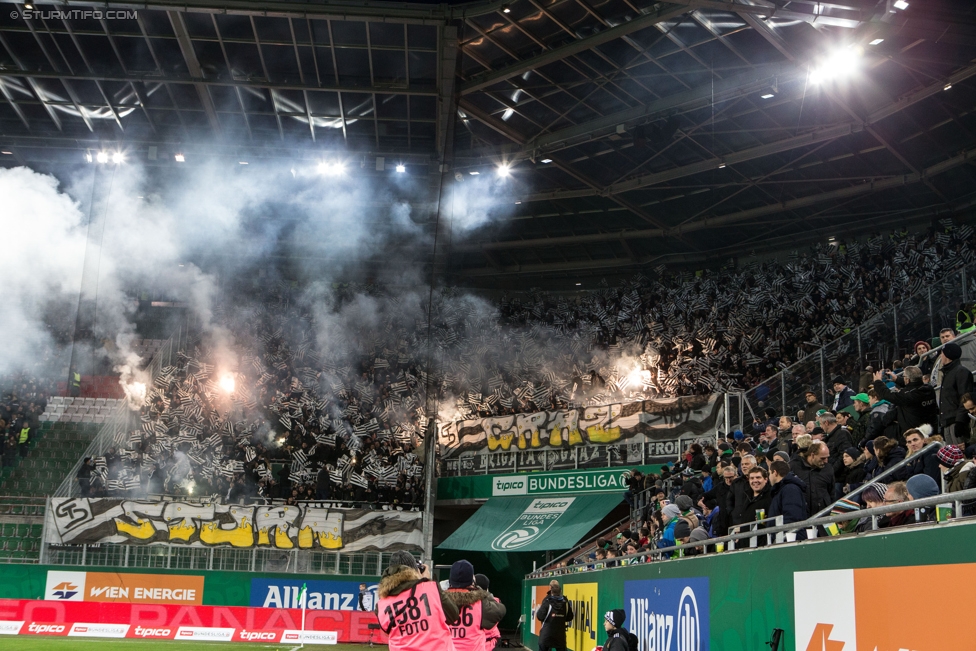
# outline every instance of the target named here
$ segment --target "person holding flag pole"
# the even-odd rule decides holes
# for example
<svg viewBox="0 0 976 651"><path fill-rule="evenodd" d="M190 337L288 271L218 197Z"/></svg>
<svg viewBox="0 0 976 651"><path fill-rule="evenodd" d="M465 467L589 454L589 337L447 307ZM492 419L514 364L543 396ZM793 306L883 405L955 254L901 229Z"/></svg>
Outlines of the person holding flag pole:
<svg viewBox="0 0 976 651"><path fill-rule="evenodd" d="M305 622L307 598L307 583L303 582L300 593L299 598L302 610L301 622L300 643L299 648L303 648L305 639Z"/></svg>

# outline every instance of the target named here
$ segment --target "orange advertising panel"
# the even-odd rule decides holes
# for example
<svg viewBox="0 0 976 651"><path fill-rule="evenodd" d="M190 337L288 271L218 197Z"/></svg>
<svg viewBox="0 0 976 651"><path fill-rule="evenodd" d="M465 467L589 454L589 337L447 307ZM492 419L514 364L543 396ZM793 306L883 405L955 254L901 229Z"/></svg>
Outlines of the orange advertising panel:
<svg viewBox="0 0 976 651"><path fill-rule="evenodd" d="M854 570L854 588L857 638L857 648L877 651L909 649L913 651L944 651L976 648L972 627L966 626L940 625L930 618L911 616L912 604L947 604L956 599L964 600L976 583L976 564L955 564L950 565L860 569ZM890 600L891 595L902 595L905 600Z"/></svg>
<svg viewBox="0 0 976 651"><path fill-rule="evenodd" d="M119 572L85 572L49 571L45 599L59 601L79 601L120 603L184 605L202 605L204 586L204 576L123 573Z"/></svg>
<svg viewBox="0 0 976 651"><path fill-rule="evenodd" d="M533 633L534 635L539 636L541 632L541 624L536 617L537 609L544 599L547 597L549 588L546 584L541 586L534 586L532 589L532 600L531 609Z"/></svg>
<svg viewBox="0 0 976 651"><path fill-rule="evenodd" d="M796 651L959 651L976 648L970 626L935 626L931 618L917 616L912 612L913 604L945 604L949 595L966 595L976 583L976 563L938 565L827 570L794 573L794 613L796 629Z"/></svg>

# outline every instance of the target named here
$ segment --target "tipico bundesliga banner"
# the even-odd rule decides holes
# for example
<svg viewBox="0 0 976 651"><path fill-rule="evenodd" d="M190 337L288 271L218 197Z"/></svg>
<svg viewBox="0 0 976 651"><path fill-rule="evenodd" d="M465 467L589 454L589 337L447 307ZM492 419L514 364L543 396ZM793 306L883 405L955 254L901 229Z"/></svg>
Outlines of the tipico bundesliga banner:
<svg viewBox="0 0 976 651"><path fill-rule="evenodd" d="M293 609L174 605L116 602L9 600L0 599L0 649L4 636L23 635L93 638L116 638L226 642L242 642L328 644L355 642L373 642L384 645L387 640L382 631L368 629L370 625L378 622L372 612L308 610L305 614L305 624L302 630L302 610Z"/></svg>

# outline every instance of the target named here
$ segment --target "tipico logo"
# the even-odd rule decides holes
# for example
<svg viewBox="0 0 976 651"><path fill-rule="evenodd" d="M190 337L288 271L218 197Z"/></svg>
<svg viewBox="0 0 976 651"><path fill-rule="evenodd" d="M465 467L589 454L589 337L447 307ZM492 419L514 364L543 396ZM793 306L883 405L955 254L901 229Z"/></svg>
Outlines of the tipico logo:
<svg viewBox="0 0 976 651"><path fill-rule="evenodd" d="M526 508L523 513L493 540L492 549L499 551L508 551L523 548L547 532L565 513L574 502L575 498L562 498L534 499Z"/></svg>

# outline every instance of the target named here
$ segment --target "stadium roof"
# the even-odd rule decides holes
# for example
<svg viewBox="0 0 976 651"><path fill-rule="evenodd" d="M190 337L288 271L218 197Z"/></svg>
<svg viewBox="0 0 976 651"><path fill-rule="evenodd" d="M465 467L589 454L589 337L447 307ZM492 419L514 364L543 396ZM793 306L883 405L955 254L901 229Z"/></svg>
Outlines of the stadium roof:
<svg viewBox="0 0 976 651"><path fill-rule="evenodd" d="M4 4L0 18L0 164L42 165L119 145L147 159L170 162L175 153L201 151L234 159L319 155L337 149L409 164L434 176L491 172L500 164L510 165L515 192L511 211L452 247L449 269L470 282L498 282L500 278L626 271L662 263L695 263L953 213L972 205L976 146L976 19L972 3L780 0L731 3L714 0L521 0L444 4L339 1L177 0L68 0L56 5Z"/></svg>

